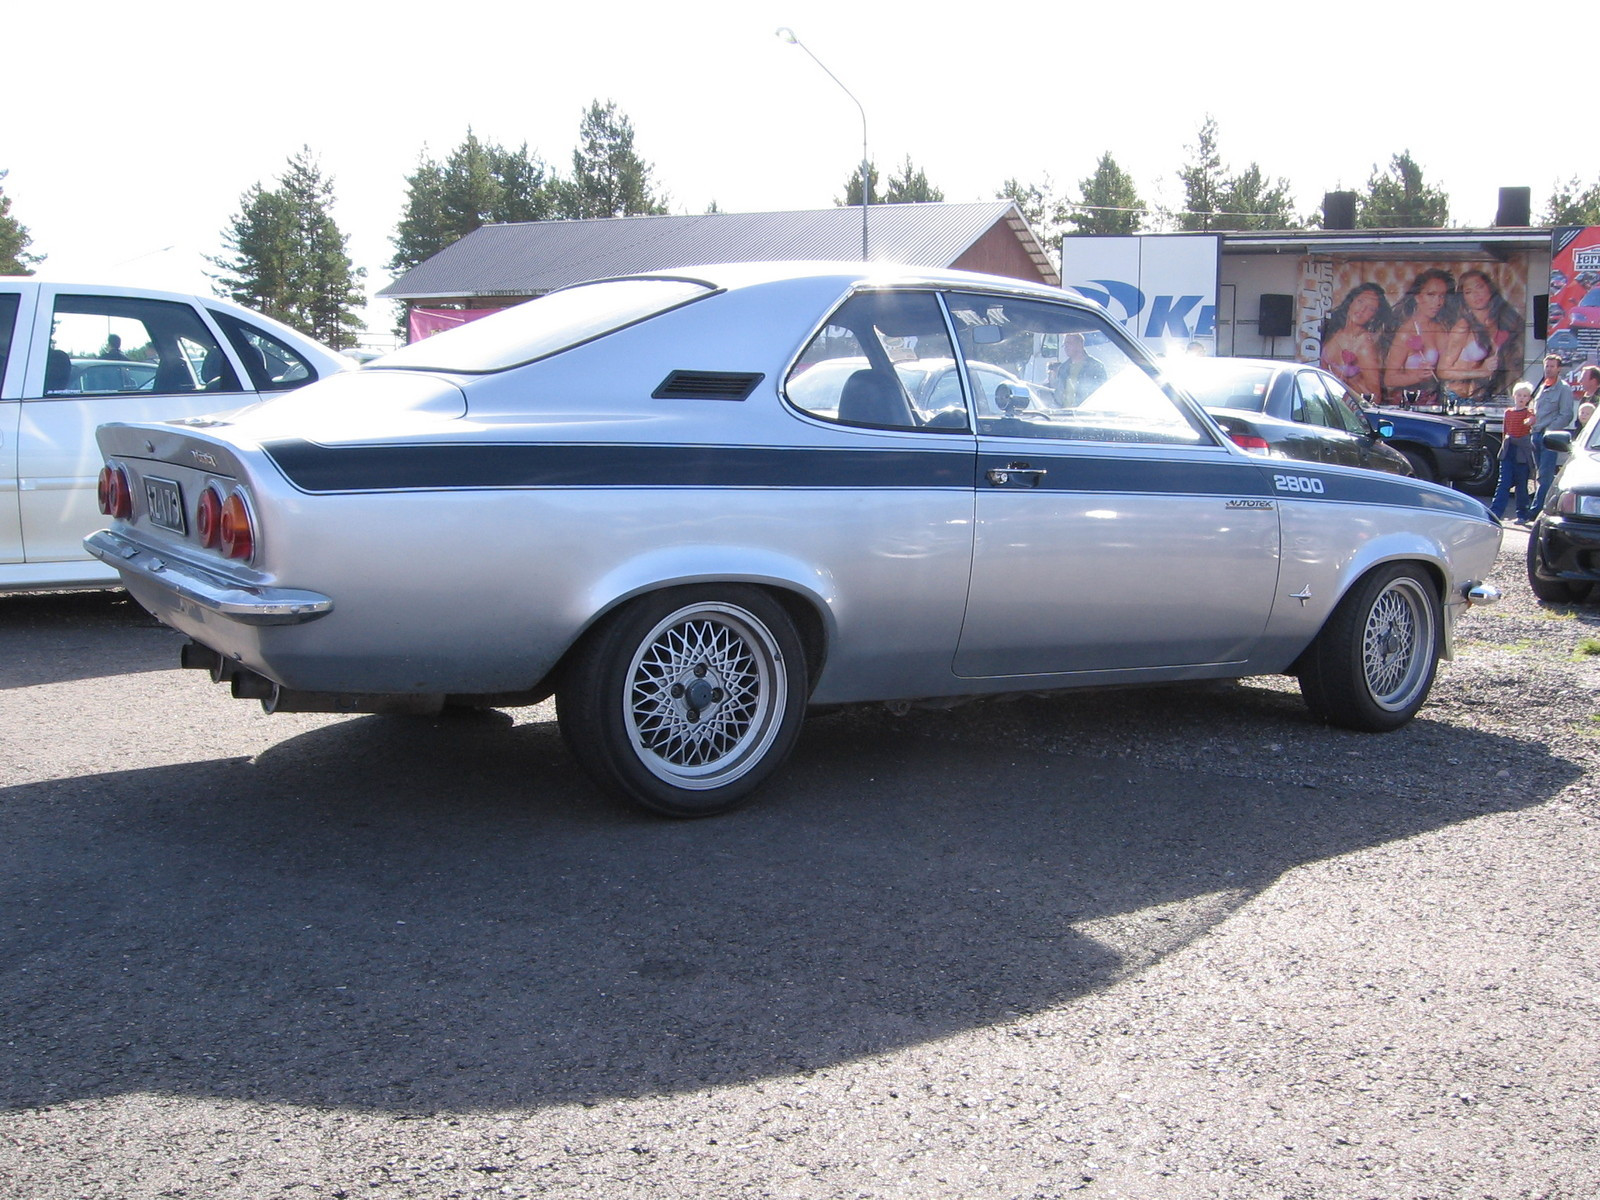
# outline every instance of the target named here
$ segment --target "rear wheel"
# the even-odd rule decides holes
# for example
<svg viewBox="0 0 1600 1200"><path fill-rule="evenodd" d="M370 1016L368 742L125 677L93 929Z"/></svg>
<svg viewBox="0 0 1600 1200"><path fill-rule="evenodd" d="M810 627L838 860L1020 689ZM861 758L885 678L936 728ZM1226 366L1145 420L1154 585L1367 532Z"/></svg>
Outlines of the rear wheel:
<svg viewBox="0 0 1600 1200"><path fill-rule="evenodd" d="M745 800L785 760L798 734L808 690L804 649L792 619L771 596L751 586L727 585L678 589L635 601L590 633L566 669L557 696L558 719L565 740L580 764L604 788L660 814L678 817L708 816L727 811Z"/></svg>
<svg viewBox="0 0 1600 1200"><path fill-rule="evenodd" d="M1441 629L1439 599L1432 584L1420 568L1404 563L1377 569L1363 579L1341 601L1297 666L1300 684L1307 705L1316 716L1332 724L1361 731L1386 732L1407 723L1427 699L1434 678L1440 650Z"/></svg>

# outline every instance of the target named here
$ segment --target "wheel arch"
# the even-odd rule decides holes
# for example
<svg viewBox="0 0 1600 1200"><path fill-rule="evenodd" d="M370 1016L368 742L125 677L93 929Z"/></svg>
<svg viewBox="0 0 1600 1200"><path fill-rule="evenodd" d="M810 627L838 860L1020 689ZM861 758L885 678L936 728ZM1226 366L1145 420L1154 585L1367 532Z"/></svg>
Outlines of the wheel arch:
<svg viewBox="0 0 1600 1200"><path fill-rule="evenodd" d="M806 652L808 690L814 690L835 637L834 603L837 589L829 572L794 558L751 547L739 549L718 546L665 549L637 557L597 578L586 594L588 618L584 620L549 678L557 681L576 650L593 631L634 602L646 596L689 587L722 584L756 587L773 598L793 621Z"/></svg>
<svg viewBox="0 0 1600 1200"><path fill-rule="evenodd" d="M1323 617L1323 626L1331 619L1345 599L1375 573L1395 565L1408 565L1417 567L1428 582L1439 605L1440 618L1439 629L1441 657L1448 660L1452 657L1453 641L1452 627L1455 608L1448 593L1449 576L1441 561L1431 553L1416 547L1394 549L1388 553L1364 556L1352 564L1352 568L1343 575L1341 585ZM1306 655L1312 652L1309 644L1286 670L1285 674L1297 674Z"/></svg>

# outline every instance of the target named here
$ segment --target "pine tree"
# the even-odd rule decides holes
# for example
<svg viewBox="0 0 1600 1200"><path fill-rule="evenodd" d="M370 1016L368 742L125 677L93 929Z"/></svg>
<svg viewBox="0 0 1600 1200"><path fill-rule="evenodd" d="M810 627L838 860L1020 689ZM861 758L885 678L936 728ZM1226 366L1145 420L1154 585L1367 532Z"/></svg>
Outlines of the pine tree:
<svg viewBox="0 0 1600 1200"><path fill-rule="evenodd" d="M0 275L31 275L35 265L43 260L44 256L27 252L32 240L28 229L11 215L12 198L4 194L3 187L0 187ZM0 170L0 184L5 178L9 171Z"/></svg>
<svg viewBox="0 0 1600 1200"><path fill-rule="evenodd" d="M1573 177L1564 183L1555 184L1547 204L1545 223L1551 226L1579 226L1600 225L1600 181L1584 189L1577 177Z"/></svg>
<svg viewBox="0 0 1600 1200"><path fill-rule="evenodd" d="M497 144L481 142L469 127L464 140L442 164L423 154L414 173L407 177L407 204L392 238L395 252L388 266L395 271L407 271L484 224L541 220L552 216L556 204L546 164L530 153L526 145L510 152Z"/></svg>
<svg viewBox="0 0 1600 1200"><path fill-rule="evenodd" d="M1225 181L1225 172L1217 145L1217 123L1214 117L1207 113L1200 128L1190 161L1178 172L1185 189L1185 208L1180 217L1181 228L1190 231L1203 231L1213 228L1221 206Z"/></svg>
<svg viewBox="0 0 1600 1200"><path fill-rule="evenodd" d="M258 181L240 197L240 209L222 235L225 253L209 260L223 271L214 284L217 293L277 319L338 349L355 344L355 332L363 327L352 310L364 302L357 284L365 272L352 267L346 248L347 241L330 214L333 198L332 180L324 179L308 146L297 155L290 159L276 189L265 189Z"/></svg>
<svg viewBox="0 0 1600 1200"><path fill-rule="evenodd" d="M1356 224L1358 228L1430 228L1446 226L1449 214L1449 201L1445 193L1424 183L1421 169L1407 150L1392 157L1388 173L1382 173L1375 164L1364 197L1358 197Z"/></svg>
<svg viewBox="0 0 1600 1200"><path fill-rule="evenodd" d="M1101 155L1094 174L1080 181L1081 204L1070 206L1064 218L1073 225L1075 234L1130 234L1138 232L1142 224L1144 204L1130 175L1123 171L1109 150Z"/></svg>
<svg viewBox="0 0 1600 1200"><path fill-rule="evenodd" d="M847 179L844 198L835 200L836 206L843 207L859 206L863 203L862 186L862 171L859 165ZM868 197L869 203L883 203L884 191L881 184L880 175L875 163L868 162L867 167L870 192Z"/></svg>
<svg viewBox="0 0 1600 1200"><path fill-rule="evenodd" d="M929 183L924 170L914 166L908 153L898 175L891 174L883 203L943 202L945 193Z"/></svg>
<svg viewBox="0 0 1600 1200"><path fill-rule="evenodd" d="M634 150L634 132L630 120L609 100L603 104L595 100L586 112L580 125L578 146L573 151L573 175L558 186L561 215L573 219L665 214L666 205L654 195L651 179L652 169Z"/></svg>

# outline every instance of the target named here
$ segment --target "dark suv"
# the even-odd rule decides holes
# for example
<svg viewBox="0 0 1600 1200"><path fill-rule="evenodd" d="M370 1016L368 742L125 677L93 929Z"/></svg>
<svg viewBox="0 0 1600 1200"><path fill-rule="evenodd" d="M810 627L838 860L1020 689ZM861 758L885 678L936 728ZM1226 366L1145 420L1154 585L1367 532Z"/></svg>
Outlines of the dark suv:
<svg viewBox="0 0 1600 1200"><path fill-rule="evenodd" d="M1418 478L1453 485L1472 494L1492 494L1497 478L1497 441L1487 436L1482 420L1414 412L1400 407L1363 405L1363 409L1375 430L1381 421L1392 425L1393 431L1387 439L1389 445L1406 457Z"/></svg>

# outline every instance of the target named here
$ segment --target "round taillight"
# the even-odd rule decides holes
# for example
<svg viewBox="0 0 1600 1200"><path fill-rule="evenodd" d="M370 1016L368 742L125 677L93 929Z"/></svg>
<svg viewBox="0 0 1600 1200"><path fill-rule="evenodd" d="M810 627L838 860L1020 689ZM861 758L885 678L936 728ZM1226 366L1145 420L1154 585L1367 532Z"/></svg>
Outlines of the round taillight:
<svg viewBox="0 0 1600 1200"><path fill-rule="evenodd" d="M247 561L253 557L254 547L254 533L248 508L240 492L234 491L222 506L219 521L219 540L222 553L228 557Z"/></svg>
<svg viewBox="0 0 1600 1200"><path fill-rule="evenodd" d="M101 513L116 519L128 519L132 514L132 492L126 473L121 467L108 464L101 471L97 488L98 503Z"/></svg>
<svg viewBox="0 0 1600 1200"><path fill-rule="evenodd" d="M223 503L220 493L215 487L208 487L201 492L196 513L196 534L203 548L216 548L221 542L221 522Z"/></svg>

